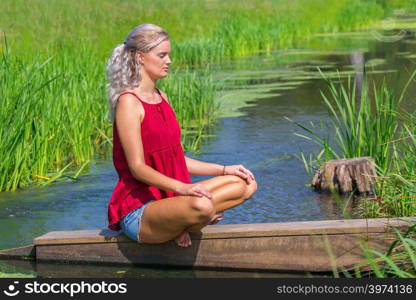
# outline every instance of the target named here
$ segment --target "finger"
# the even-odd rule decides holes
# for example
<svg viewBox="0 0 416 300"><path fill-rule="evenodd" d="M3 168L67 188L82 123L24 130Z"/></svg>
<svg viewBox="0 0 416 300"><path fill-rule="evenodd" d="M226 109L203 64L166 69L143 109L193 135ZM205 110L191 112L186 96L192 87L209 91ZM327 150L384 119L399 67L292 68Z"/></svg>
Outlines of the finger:
<svg viewBox="0 0 416 300"><path fill-rule="evenodd" d="M210 192L206 189L206 187L201 184L197 186L196 191L198 191L202 196L200 197L204 196L211 200L213 200L213 197Z"/></svg>
<svg viewBox="0 0 416 300"><path fill-rule="evenodd" d="M192 196L201 197L205 197L211 200L212 201L213 201L213 197L208 191L200 190L194 190L190 193Z"/></svg>
<svg viewBox="0 0 416 300"><path fill-rule="evenodd" d="M239 168L239 170L248 175L249 175L249 170L242 166L242 167Z"/></svg>
<svg viewBox="0 0 416 300"><path fill-rule="evenodd" d="M214 199L214 198L212 194L208 192L208 197L212 202Z"/></svg>
<svg viewBox="0 0 416 300"><path fill-rule="evenodd" d="M248 184L250 180L249 176L248 176L244 173L241 171L239 171L235 174L241 177L242 178L247 181Z"/></svg>
<svg viewBox="0 0 416 300"><path fill-rule="evenodd" d="M199 191L195 191L194 194L194 195L198 197L202 197L205 195L203 193Z"/></svg>
<svg viewBox="0 0 416 300"><path fill-rule="evenodd" d="M252 180L254 180L254 176L251 171L247 170L249 169L244 169L244 173L247 174L248 177Z"/></svg>
<svg viewBox="0 0 416 300"><path fill-rule="evenodd" d="M246 174L248 174L246 175L251 177L252 174L251 173L248 169L243 168L242 171Z"/></svg>
<svg viewBox="0 0 416 300"><path fill-rule="evenodd" d="M252 179L254 180L254 176L252 172L248 170L249 173Z"/></svg>
<svg viewBox="0 0 416 300"><path fill-rule="evenodd" d="M203 197L207 195L201 190L194 190L193 193L193 195L199 197Z"/></svg>
<svg viewBox="0 0 416 300"><path fill-rule="evenodd" d="M213 200L213 197L211 193L207 191L202 191L203 195L208 198L208 199Z"/></svg>
<svg viewBox="0 0 416 300"><path fill-rule="evenodd" d="M247 174L242 170L237 170L236 175L237 175L245 179L245 178L249 177L248 174Z"/></svg>

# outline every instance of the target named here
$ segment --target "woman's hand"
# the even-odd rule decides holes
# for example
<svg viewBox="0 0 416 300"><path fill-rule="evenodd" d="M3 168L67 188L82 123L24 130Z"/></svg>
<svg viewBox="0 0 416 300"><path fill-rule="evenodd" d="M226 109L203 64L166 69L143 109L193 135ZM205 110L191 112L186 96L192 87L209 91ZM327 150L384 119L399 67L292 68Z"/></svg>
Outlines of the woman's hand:
<svg viewBox="0 0 416 300"><path fill-rule="evenodd" d="M224 175L234 175L239 176L245 180L246 180L248 184L253 180L254 180L254 175L247 169L242 165L232 165L228 166L225 166L224 171Z"/></svg>
<svg viewBox="0 0 416 300"><path fill-rule="evenodd" d="M213 196L212 195L205 186L199 183L195 183L197 184L183 184L178 188L177 193L183 195L195 196L200 197L205 197L211 200L213 200Z"/></svg>

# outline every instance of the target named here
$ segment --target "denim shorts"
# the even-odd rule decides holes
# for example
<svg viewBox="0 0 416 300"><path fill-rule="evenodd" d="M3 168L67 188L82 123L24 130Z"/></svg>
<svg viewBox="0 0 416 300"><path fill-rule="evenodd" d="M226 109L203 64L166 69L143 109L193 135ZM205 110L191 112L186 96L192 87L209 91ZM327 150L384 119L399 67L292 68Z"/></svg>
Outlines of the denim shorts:
<svg viewBox="0 0 416 300"><path fill-rule="evenodd" d="M151 200L142 206L132 211L123 218L120 221L120 226L123 233L130 238L140 243L139 232L140 232L141 220L144 210L147 205L148 204L154 200Z"/></svg>

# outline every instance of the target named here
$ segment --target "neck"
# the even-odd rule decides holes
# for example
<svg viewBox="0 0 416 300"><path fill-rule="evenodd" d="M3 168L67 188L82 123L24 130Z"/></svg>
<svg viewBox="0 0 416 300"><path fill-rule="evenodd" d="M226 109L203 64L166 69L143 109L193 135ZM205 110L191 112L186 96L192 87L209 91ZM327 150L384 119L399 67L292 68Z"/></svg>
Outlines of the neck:
<svg viewBox="0 0 416 300"><path fill-rule="evenodd" d="M152 94L155 90L155 88L157 80L153 80L149 77L147 76L143 76L140 82L140 84L138 88L136 89L142 93L148 94Z"/></svg>

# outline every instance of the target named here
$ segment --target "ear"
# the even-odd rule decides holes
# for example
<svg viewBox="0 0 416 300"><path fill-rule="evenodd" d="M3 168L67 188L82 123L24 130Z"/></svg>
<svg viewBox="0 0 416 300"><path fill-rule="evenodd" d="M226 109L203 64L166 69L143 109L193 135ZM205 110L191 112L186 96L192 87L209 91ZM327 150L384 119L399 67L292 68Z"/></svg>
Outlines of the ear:
<svg viewBox="0 0 416 300"><path fill-rule="evenodd" d="M144 57L142 52L137 52L136 57L137 62L142 65L144 60Z"/></svg>

